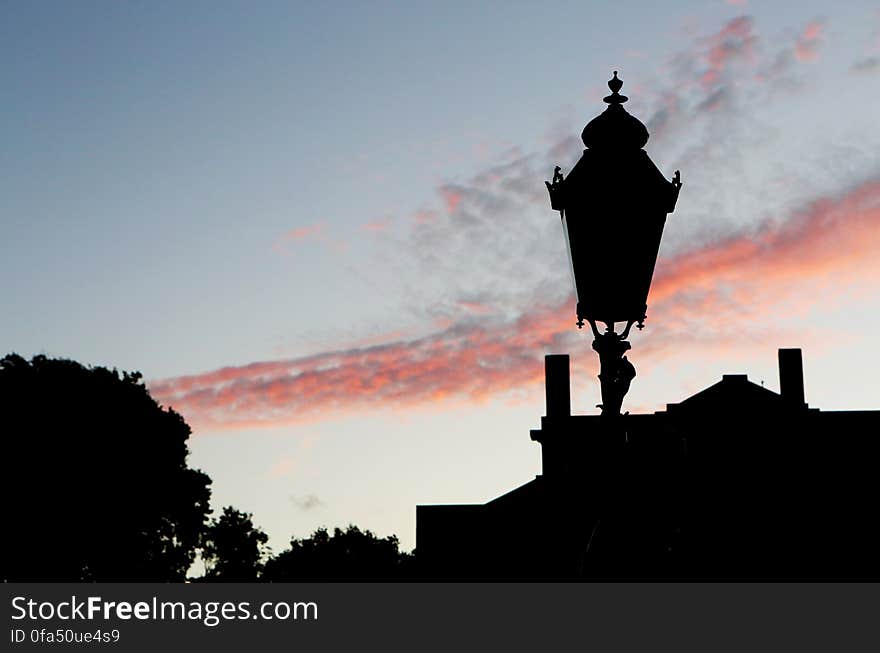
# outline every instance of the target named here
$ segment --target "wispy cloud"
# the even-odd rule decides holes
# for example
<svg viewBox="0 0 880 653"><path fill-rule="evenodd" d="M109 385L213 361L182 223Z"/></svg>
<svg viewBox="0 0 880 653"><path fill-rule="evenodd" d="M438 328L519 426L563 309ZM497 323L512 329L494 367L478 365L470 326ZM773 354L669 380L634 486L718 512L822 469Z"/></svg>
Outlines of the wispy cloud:
<svg viewBox="0 0 880 653"><path fill-rule="evenodd" d="M725 319L734 313L742 317L763 315L770 304L802 293L804 287L812 284L815 292L834 283L843 288L845 283L872 273L880 267L874 253L880 245L880 176L860 184L836 196L818 198L796 210L784 221L767 220L752 229L731 235L701 248L663 261L658 270L650 299L662 311L663 319L679 319L688 305L700 307L695 316L708 328L714 328L718 309L725 308ZM801 302L809 305L810 297L802 296Z"/></svg>
<svg viewBox="0 0 880 653"><path fill-rule="evenodd" d="M279 478L289 475L293 470L295 466L294 460L288 457L283 457L273 463L267 472L267 476L272 479Z"/></svg>
<svg viewBox="0 0 880 653"><path fill-rule="evenodd" d="M284 253L293 244L316 238L323 234L325 229L325 224L322 222L312 224L294 228L280 235L273 244L272 249L279 253Z"/></svg>
<svg viewBox="0 0 880 653"><path fill-rule="evenodd" d="M800 61L812 61L818 58L822 35L824 27L824 21L821 19L813 19L807 23L797 38L795 46L795 57Z"/></svg>
<svg viewBox="0 0 880 653"><path fill-rule="evenodd" d="M534 338L562 330L558 312L549 311L542 316L528 316L508 326L511 337L497 338L499 330L473 324L459 324L417 340L392 342L371 347L320 353L306 358L268 362L150 383L150 389L156 398L179 411L198 428L207 430L293 423L358 411L375 406L377 402L396 407L458 396L477 400L535 380L540 376L539 351L533 350ZM557 322L557 328L545 328L548 317Z"/></svg>
<svg viewBox="0 0 880 653"><path fill-rule="evenodd" d="M299 509L303 511L309 511L324 506L323 502L316 494L309 494L301 496L292 495L290 498L291 502Z"/></svg>
<svg viewBox="0 0 880 653"><path fill-rule="evenodd" d="M461 200L461 196L453 186L443 186L440 190L443 197L447 213L451 214L455 213Z"/></svg>
<svg viewBox="0 0 880 653"><path fill-rule="evenodd" d="M865 57L858 60L853 63L850 68L850 72L859 74L866 73L875 73L880 72L880 56L868 56L870 57Z"/></svg>
<svg viewBox="0 0 880 653"><path fill-rule="evenodd" d="M386 231L391 226L392 222L391 217L384 217L384 218L372 220L362 224L361 228L366 231L374 233L380 233Z"/></svg>
<svg viewBox="0 0 880 653"><path fill-rule="evenodd" d="M872 27L867 42L862 49L862 53L851 65L849 71L855 74L870 74L880 72L880 9L876 9L872 12L871 19Z"/></svg>
<svg viewBox="0 0 880 653"><path fill-rule="evenodd" d="M707 64L707 68L700 77L700 81L705 88L712 88L719 83L724 72L730 67L733 62L743 59L751 59L754 55L754 50L758 39L754 32L754 20L749 16L740 16L729 21L716 33L707 38L704 42L706 49L701 58Z"/></svg>
<svg viewBox="0 0 880 653"><path fill-rule="evenodd" d="M465 319L421 338L372 346L319 353L312 356L225 368L203 374L151 382L151 392L160 402L173 406L199 429L216 429L293 423L366 409L378 403L396 406L420 404L458 398L475 401L535 384L542 378L541 356L544 351L563 349L573 341L571 298L559 302L536 307L513 320ZM802 291L805 284L828 283L878 269L875 253L880 247L880 177L860 185L839 196L816 199L783 220L763 222L756 230L741 232L662 261L649 302L663 325L683 324L678 334L682 339L695 337L688 327L700 323L706 343L711 343L715 329L732 315L760 314L768 305ZM677 334L667 326L663 345ZM642 347L642 355L651 356L653 346ZM719 340L730 334L717 330Z"/></svg>

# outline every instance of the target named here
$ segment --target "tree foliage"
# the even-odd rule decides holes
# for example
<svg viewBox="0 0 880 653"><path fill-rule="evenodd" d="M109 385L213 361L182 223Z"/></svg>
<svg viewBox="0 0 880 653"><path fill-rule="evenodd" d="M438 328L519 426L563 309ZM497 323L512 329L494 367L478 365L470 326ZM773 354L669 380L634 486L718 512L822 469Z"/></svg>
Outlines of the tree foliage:
<svg viewBox="0 0 880 653"><path fill-rule="evenodd" d="M3 580L102 581L132 580L155 581L183 580L193 560L209 512L210 480L204 473L187 467L189 427L180 415L157 404L141 381L141 375L98 367L88 368L74 361L36 356L30 361L12 353L0 360L0 414L3 420L0 453L4 462L2 486L6 503L4 536L0 545L0 576Z"/></svg>
<svg viewBox="0 0 880 653"><path fill-rule="evenodd" d="M5 467L0 482L5 497L4 534L0 541L0 581L184 581L199 548L206 566L205 581L288 581L306 579L389 579L410 576L413 557L400 551L396 535L383 538L351 525L347 529L317 530L307 539L291 539L290 548L265 562L268 536L253 524L252 515L229 507L209 523L210 477L187 466L189 427L178 413L158 405L142 383L140 374L84 366L76 361L35 356L29 361L13 353L0 359L0 453Z"/></svg>
<svg viewBox="0 0 880 653"><path fill-rule="evenodd" d="M230 506L225 508L221 516L217 519L212 520L206 531L201 553L202 558L206 565L205 580L229 582L256 581L262 569L262 560L268 552L266 545L269 537L252 523L252 515L237 510Z"/></svg>
<svg viewBox="0 0 880 653"><path fill-rule="evenodd" d="M400 551L398 538L394 535L380 539L369 530L362 530L351 524L344 530L336 528L331 535L326 528L318 529L308 538L300 540L292 537L289 548L266 562L262 580L277 582L309 579L314 580L339 579L387 579L402 578L410 575L413 560L411 555Z"/></svg>

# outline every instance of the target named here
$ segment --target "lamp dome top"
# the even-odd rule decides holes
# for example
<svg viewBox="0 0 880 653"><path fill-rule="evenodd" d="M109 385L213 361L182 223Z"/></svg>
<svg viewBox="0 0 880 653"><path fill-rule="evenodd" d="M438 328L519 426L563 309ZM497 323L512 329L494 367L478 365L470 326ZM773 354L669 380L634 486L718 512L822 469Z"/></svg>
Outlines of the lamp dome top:
<svg viewBox="0 0 880 653"><path fill-rule="evenodd" d="M647 142L649 135L647 129L644 124L625 110L622 105L629 99L619 93L624 81L618 78L618 72L614 70L612 79L608 81L608 86L612 93L604 98L604 102L609 105L604 112L589 122L582 132L582 139L586 147L592 150L637 150L642 148Z"/></svg>
<svg viewBox="0 0 880 653"><path fill-rule="evenodd" d="M612 79L607 82L608 87L612 92L612 94L603 98L603 102L610 104L620 104L624 103L628 100L628 96L620 95L619 92L623 85L623 81L618 78L618 71L614 70Z"/></svg>

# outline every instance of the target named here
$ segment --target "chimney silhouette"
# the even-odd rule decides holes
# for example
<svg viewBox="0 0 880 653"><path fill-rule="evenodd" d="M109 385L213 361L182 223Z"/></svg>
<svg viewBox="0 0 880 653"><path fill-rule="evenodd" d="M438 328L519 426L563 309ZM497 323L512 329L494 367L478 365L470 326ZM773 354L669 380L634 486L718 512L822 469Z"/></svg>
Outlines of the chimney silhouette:
<svg viewBox="0 0 880 653"><path fill-rule="evenodd" d="M780 348L778 352L779 373L780 381L780 395L793 405L805 406L803 371L802 352L801 348Z"/></svg>
<svg viewBox="0 0 880 653"><path fill-rule="evenodd" d="M545 382L546 404L546 417L570 416L571 412L569 372L569 355L545 355Z"/></svg>

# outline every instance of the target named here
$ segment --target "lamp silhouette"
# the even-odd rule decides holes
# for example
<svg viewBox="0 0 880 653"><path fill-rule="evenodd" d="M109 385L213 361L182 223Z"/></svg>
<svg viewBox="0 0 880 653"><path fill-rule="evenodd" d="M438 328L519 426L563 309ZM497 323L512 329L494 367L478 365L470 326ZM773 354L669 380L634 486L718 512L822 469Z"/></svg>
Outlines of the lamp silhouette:
<svg viewBox="0 0 880 653"><path fill-rule="evenodd" d="M667 214L673 211L682 185L678 170L671 182L665 178L643 149L649 136L646 126L625 110L623 104L629 99L619 93L623 83L615 72L608 85L612 93L603 99L610 106L587 124L582 133L585 151L566 178L556 166L552 181L545 182L549 192L552 209L560 211L576 298L577 327L582 328L586 319L594 334L593 348L599 355L603 415L618 415L625 395L636 370L623 354L632 347L627 340L633 323L643 328L647 310L647 299ZM624 325L620 333L615 333L615 322ZM606 325L603 333L596 324Z"/></svg>

